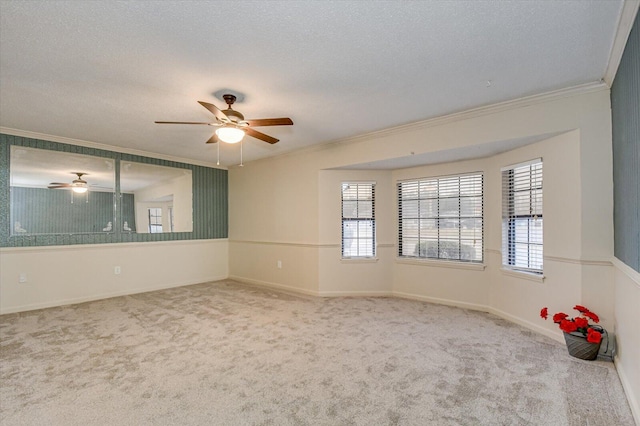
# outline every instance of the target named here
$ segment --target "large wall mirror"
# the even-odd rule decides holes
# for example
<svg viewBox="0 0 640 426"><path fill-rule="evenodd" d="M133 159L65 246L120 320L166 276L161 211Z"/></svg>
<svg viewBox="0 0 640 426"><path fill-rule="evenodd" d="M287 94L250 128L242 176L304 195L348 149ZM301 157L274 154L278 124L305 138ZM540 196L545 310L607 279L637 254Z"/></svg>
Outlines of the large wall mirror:
<svg viewBox="0 0 640 426"><path fill-rule="evenodd" d="M0 133L0 247L27 247L84 244L139 243L181 240L218 239L228 237L228 174L225 170L138 155Z"/></svg>
<svg viewBox="0 0 640 426"><path fill-rule="evenodd" d="M115 232L115 226L119 226L122 232L139 233L193 232L192 210L192 171L188 169L162 166L131 161L120 161L120 185L121 203L116 203L116 159L18 146L12 146L10 151L11 159L10 187L11 199L11 235L27 235L105 233ZM115 221L115 208L121 207L121 221Z"/></svg>
<svg viewBox="0 0 640 426"><path fill-rule="evenodd" d="M122 203L122 232L147 233L192 232L193 228L192 199L192 171L188 169L168 167L150 164L146 164L130 161L121 161L120 172L120 188Z"/></svg>
<svg viewBox="0 0 640 426"><path fill-rule="evenodd" d="M10 151L10 198L10 219L11 235L71 234L84 233L108 233L114 231L113 226L115 214L114 198L116 185L115 176L115 159L106 158L13 145Z"/></svg>

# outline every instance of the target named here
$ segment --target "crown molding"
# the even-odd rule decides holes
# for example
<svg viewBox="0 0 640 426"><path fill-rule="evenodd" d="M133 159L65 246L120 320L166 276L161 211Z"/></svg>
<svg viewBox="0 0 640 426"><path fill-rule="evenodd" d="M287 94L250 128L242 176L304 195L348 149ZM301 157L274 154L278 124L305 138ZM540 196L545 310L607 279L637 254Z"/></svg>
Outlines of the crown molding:
<svg viewBox="0 0 640 426"><path fill-rule="evenodd" d="M623 5L618 24L616 33L611 50L611 54L608 63L603 79L610 88L613 83L624 52L629 35L633 27L634 21L640 7L640 0L625 0Z"/></svg>
<svg viewBox="0 0 640 426"><path fill-rule="evenodd" d="M159 159L212 168L227 170L227 167L217 165L213 163L178 157L139 150L113 146L89 141L58 136L23 130L4 127L0 126L0 133L15 136L48 141L105 150L119 153L123 153Z"/></svg>
<svg viewBox="0 0 640 426"><path fill-rule="evenodd" d="M607 90L611 88L602 81L597 81L570 87L486 105L423 120L350 137L344 138L290 151L270 157L255 160L250 163L271 160L277 158L282 158L334 148L335 146L340 145L359 143L396 134L409 132L475 118L514 109L522 108L547 102Z"/></svg>
<svg viewBox="0 0 640 426"><path fill-rule="evenodd" d="M356 136L327 143L327 145L332 144L338 144L358 142L386 136L393 134L402 133L433 127L460 121L467 120L508 110L517 109L551 101L610 89L603 82L598 81L528 96L482 106L441 116L389 128Z"/></svg>

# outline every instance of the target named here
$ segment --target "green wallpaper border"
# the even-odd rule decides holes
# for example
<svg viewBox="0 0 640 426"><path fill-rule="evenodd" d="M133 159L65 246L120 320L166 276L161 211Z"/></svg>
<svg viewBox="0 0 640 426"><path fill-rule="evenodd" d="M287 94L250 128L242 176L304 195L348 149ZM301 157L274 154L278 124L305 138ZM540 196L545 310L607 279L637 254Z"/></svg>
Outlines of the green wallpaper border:
<svg viewBox="0 0 640 426"><path fill-rule="evenodd" d="M228 170L217 169L148 157L43 140L4 134L0 134L0 247L27 247L63 245L123 243L130 242L148 242L182 240L219 239L228 238ZM121 232L121 203L117 201L116 215L113 233L59 234L22 236L10 234L10 149L13 145L94 156L114 159L116 164L116 200L120 200L120 161L132 161L148 164L188 169L192 171L193 181L193 232L185 232L154 234L138 234Z"/></svg>

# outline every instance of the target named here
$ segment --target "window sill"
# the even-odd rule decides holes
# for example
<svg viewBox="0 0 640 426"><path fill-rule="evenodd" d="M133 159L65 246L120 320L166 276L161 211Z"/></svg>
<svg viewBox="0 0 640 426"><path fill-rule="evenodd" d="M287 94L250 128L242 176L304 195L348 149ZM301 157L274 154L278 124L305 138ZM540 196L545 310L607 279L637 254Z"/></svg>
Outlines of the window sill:
<svg viewBox="0 0 640 426"><path fill-rule="evenodd" d="M546 277L541 274L537 274L523 271L515 270L511 269L501 268L501 274L505 275L528 280L540 283L543 283Z"/></svg>
<svg viewBox="0 0 640 426"><path fill-rule="evenodd" d="M376 257L353 257L349 258L342 258L340 259L341 263L374 263L378 262L378 258Z"/></svg>
<svg viewBox="0 0 640 426"><path fill-rule="evenodd" d="M482 271L486 269L486 265L482 263L458 262L454 261L438 260L425 259L409 258L396 258L396 262L402 264L407 264L425 266L450 268Z"/></svg>

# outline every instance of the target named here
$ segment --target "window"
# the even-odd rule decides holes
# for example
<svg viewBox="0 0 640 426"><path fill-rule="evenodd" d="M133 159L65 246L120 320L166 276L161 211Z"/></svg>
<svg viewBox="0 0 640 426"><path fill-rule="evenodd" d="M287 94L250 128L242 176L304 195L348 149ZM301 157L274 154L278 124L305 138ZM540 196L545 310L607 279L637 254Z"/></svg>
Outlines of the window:
<svg viewBox="0 0 640 426"><path fill-rule="evenodd" d="M483 262L483 174L474 174L405 181L398 183L399 223L399 256L472 262Z"/></svg>
<svg viewBox="0 0 640 426"><path fill-rule="evenodd" d="M538 159L529 162L507 167L502 170L502 188L503 192L502 211L502 263L506 268L541 274L543 269L543 199L542 160Z"/></svg>
<svg viewBox="0 0 640 426"><path fill-rule="evenodd" d="M342 258L363 257L375 257L375 183L351 182L342 184Z"/></svg>
<svg viewBox="0 0 640 426"><path fill-rule="evenodd" d="M163 233L162 226L162 208L148 208L149 218L149 233Z"/></svg>

